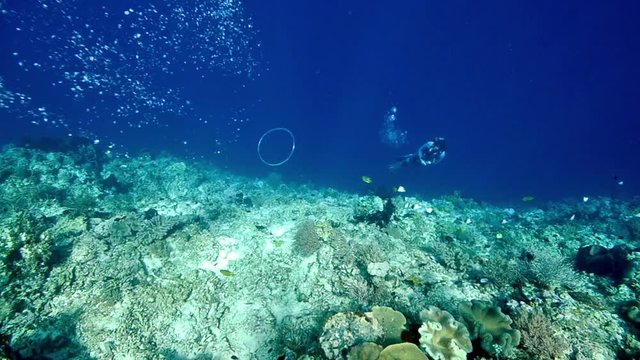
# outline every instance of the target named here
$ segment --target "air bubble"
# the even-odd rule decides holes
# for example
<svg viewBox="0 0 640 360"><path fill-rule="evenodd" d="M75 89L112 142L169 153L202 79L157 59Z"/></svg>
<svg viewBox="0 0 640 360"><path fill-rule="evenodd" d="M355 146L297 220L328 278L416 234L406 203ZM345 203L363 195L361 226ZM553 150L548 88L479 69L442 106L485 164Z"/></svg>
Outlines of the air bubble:
<svg viewBox="0 0 640 360"><path fill-rule="evenodd" d="M164 126L159 119L178 117L196 119L201 115L193 102L181 91L179 86L169 87L165 79L178 74L194 74L192 79L185 79L185 87L191 85L189 81L226 75L246 79L260 76L257 51L260 45L255 38L256 34L250 18L245 18L242 3L238 1L214 0L195 0L185 7L183 0L167 0L154 4L138 5L134 8L123 8L109 2L94 3L78 0L38 0L36 6L13 6L17 9L2 9L11 32L12 46L10 51L23 71L41 70L47 79L44 86L61 95L55 102L45 97L36 100L17 91L10 92L0 85L0 108L11 109L17 114L27 114L33 118L24 120L43 124L45 112L34 111L40 107L55 110L46 112L48 122L73 131L87 128L99 121L109 121L117 131L148 126ZM90 119L85 112L79 116L72 110L65 114L65 109L90 109ZM18 89L28 89L34 84L27 84L15 81ZM15 74L5 74L13 79L21 78ZM233 126L226 130L232 132L240 131ZM206 113L203 118L214 119L213 115Z"/></svg>

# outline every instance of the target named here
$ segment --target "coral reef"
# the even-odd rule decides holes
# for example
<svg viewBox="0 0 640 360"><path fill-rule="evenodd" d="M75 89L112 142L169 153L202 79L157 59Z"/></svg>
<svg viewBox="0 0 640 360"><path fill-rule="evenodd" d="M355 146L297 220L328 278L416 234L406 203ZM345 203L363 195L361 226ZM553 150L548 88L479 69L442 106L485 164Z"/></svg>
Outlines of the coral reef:
<svg viewBox="0 0 640 360"><path fill-rule="evenodd" d="M313 186L295 184L274 176L261 179L240 177L204 163L164 156L106 156L86 142L56 144L49 141L5 148L0 154L0 343L6 355L46 358L143 359L175 358L344 359L411 358L464 359L468 356L522 359L606 359L638 357L640 274L634 270L640 259L640 210L638 201L594 197L550 204L542 208L528 207L499 208L454 194L427 200L396 192L393 197L361 196ZM624 277L613 267L611 259L622 261Z"/></svg>

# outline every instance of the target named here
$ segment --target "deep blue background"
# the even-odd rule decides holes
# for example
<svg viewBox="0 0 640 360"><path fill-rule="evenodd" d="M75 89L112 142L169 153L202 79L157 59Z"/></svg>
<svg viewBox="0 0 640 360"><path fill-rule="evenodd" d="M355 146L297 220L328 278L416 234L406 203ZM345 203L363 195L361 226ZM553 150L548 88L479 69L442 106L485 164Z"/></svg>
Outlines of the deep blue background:
<svg viewBox="0 0 640 360"><path fill-rule="evenodd" d="M628 1L539 1L535 2L417 1L302 1L246 1L246 11L253 18L261 45L262 75L254 80L222 78L211 81L192 81L188 87L198 113L218 114L218 133L211 126L194 125L193 119L167 119L168 129L145 129L120 135L113 129L100 129L131 149L149 147L203 156L240 173L260 176L276 170L290 179L314 182L349 190L366 190L360 176L371 176L377 186L403 185L412 193L435 196L460 190L462 194L500 203L519 202L523 195L534 195L538 200L599 195L633 196L640 193L640 43L640 4ZM264 131L277 126L288 126L296 135L297 149L290 163L275 169L260 164L255 151L257 140ZM446 160L435 166L392 173L386 167L397 156L416 150L424 141L435 136L446 137L449 147ZM390 148L381 143L378 133L389 107L398 106L398 126L408 131L408 143L399 149ZM231 112L224 104L244 107L241 115L250 120L237 132L234 124L227 125ZM212 143L216 136L229 139L238 135L237 141L230 141L222 155L214 155ZM278 139L281 143L275 150L286 152L286 137L272 137L265 144L267 153ZM617 175L626 182L618 187L612 178ZM22 130L12 124L12 134Z"/></svg>

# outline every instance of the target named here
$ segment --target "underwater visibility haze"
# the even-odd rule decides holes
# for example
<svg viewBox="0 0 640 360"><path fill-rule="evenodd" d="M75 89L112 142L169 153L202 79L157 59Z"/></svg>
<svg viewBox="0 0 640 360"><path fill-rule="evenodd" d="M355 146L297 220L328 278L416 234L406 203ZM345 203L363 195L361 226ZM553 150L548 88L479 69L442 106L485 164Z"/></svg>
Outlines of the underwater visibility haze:
<svg viewBox="0 0 640 360"><path fill-rule="evenodd" d="M160 1L0 0L0 359L434 359L640 359L640 255L640 41L640 4L627 1L505 2L437 1L311 1L167 0Z"/></svg>

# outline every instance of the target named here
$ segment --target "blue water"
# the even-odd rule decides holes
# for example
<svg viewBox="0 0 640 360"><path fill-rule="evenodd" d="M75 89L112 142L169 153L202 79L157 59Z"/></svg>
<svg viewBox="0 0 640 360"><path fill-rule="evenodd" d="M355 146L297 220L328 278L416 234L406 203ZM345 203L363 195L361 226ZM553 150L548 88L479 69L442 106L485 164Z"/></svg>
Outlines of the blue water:
<svg viewBox="0 0 640 360"><path fill-rule="evenodd" d="M24 136L88 136L119 153L135 154L141 151L165 151L189 158L203 159L242 174L262 176L275 171L294 181L306 181L355 192L404 185L410 195L437 196L458 191L463 195L498 203L519 203L522 196L531 195L538 201L599 195L629 198L640 193L640 108L637 101L640 88L639 3L624 1L515 2L433 1L380 2L356 1L297 2L280 0L237 3L241 10L224 36L214 30L206 40L199 37L207 26L216 27L216 22L196 23L192 16L178 22L168 6L156 4L157 13L167 12L168 25L158 29L154 18L133 17L148 10L150 2L136 1L68 2L62 7L54 1L6 1L0 23L0 74L8 90L28 94L33 100L27 105L0 109L3 125L0 142L16 142ZM288 127L296 136L296 149L290 161L276 169L263 165L256 154L257 141L264 132L275 127ZM398 156L415 151L423 142L439 135L448 139L446 160L433 166L390 172L387 166ZM397 147L385 145L378 136L386 115L393 106L397 107L397 127L407 132L407 142ZM64 72L81 70L106 76L111 82L75 90ZM285 157L291 144L284 133L275 134L264 142L265 156ZM109 44L118 54L103 54L95 60L75 60L81 44ZM131 98L146 99L166 95L169 88L181 90L170 107L144 106ZM128 76L147 83L146 89L116 96L117 90L130 87ZM41 121L40 106L64 119L64 127ZM205 9L222 1L172 2ZM244 26L242 39L231 39L233 24ZM165 53L173 60L163 71L158 63ZM180 47L165 46L172 39L181 39ZM370 185L362 183L363 174L374 179ZM69 50L70 37L82 34ZM225 52L240 50L223 61ZM113 113L124 106L124 116Z"/></svg>

